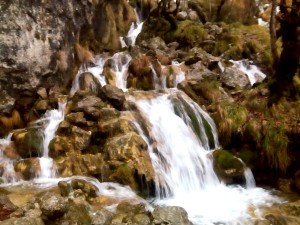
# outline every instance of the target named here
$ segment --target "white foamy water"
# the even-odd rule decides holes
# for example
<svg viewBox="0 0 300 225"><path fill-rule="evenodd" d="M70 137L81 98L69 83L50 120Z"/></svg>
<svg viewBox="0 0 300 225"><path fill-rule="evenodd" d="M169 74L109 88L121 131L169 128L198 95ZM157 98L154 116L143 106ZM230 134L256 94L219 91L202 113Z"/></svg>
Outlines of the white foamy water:
<svg viewBox="0 0 300 225"><path fill-rule="evenodd" d="M79 79L81 75L85 72L90 72L100 83L102 87L108 83L104 73L104 69L105 63L109 60L111 60L111 66L110 68L116 76L112 79L115 79L115 85L119 88L125 91L127 90L126 86L127 82L128 71L128 67L131 60L131 56L126 52L119 52L110 57L106 56L97 56L95 60L95 66L90 67L86 67L88 68L82 66L79 70L74 80L73 79L72 87L70 93L71 95L75 95L73 94L80 89Z"/></svg>
<svg viewBox="0 0 300 225"><path fill-rule="evenodd" d="M141 21L140 17L137 12L135 8L134 10L137 20L137 22L136 23L132 23L130 28L127 34L128 35L124 37L120 37L120 40L122 48L127 47L131 45L135 45L137 36L139 35L141 31L143 26L143 22ZM126 42L125 40L126 38Z"/></svg>
<svg viewBox="0 0 300 225"><path fill-rule="evenodd" d="M3 184L4 183L15 183L18 181L14 168L14 160L12 160L5 156L4 152L3 152L7 146L8 147L12 142L11 140L12 134L11 132L6 138L2 139L0 139L0 164L3 169L3 172L1 176Z"/></svg>
<svg viewBox="0 0 300 225"><path fill-rule="evenodd" d="M66 105L66 101L61 101L63 102L58 102L59 106L58 110L48 110L41 119L37 121L37 123L44 122L45 124L45 128L43 131L43 140L42 153L42 157L38 160L40 160L40 173L38 177L41 178L52 178L56 176L56 171L54 167L53 169L53 159L49 157L49 146L50 142L54 137L59 124L64 118L64 110Z"/></svg>
<svg viewBox="0 0 300 225"><path fill-rule="evenodd" d="M138 125L138 130L147 143L152 143L149 148L151 159L156 175L156 187L157 197L154 201L154 204L159 205L181 206L187 210L190 220L196 225L212 225L216 223L238 225L245 225L254 224L255 219L259 219L261 215L260 208L281 202L282 200L263 189L255 187L255 182L250 168L245 170L246 187L234 186L227 186L221 183L213 170L211 152L207 149L209 148L208 137L202 138L196 135L191 123L190 124L187 118L196 115L199 125L203 124L201 121L206 113L193 106L185 94L174 91L164 94L160 94L155 97L150 98L134 99L143 118L148 126L151 142ZM180 103L172 100L176 94L183 104L189 104L189 107L183 105L182 108L195 111L193 113L175 113L173 106ZM210 125L213 134L216 141L215 146L218 146L215 127Z"/></svg>
<svg viewBox="0 0 300 225"><path fill-rule="evenodd" d="M248 77L251 84L252 85L255 83L260 82L267 76L262 72L260 70L257 66L253 65L250 64L252 63L248 60L238 60L240 61L228 60L233 63L233 67L235 67L237 68L244 73L247 74Z"/></svg>

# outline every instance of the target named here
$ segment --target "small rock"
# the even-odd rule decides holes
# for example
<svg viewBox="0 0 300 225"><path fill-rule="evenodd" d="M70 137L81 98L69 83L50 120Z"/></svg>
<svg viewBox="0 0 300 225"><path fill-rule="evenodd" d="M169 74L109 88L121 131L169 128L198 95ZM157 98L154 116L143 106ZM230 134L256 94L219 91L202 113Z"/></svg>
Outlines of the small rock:
<svg viewBox="0 0 300 225"><path fill-rule="evenodd" d="M162 224L177 225L192 225L192 224L188 219L188 215L186 211L181 207L173 206L168 206L164 207L161 207L155 208L152 214L153 216L153 224L158 225Z"/></svg>
<svg viewBox="0 0 300 225"><path fill-rule="evenodd" d="M53 192L46 192L42 194L38 200L38 202L40 206L40 208L44 215L50 219L56 219L62 216L66 212L67 208L67 203L65 199L58 194Z"/></svg>
<svg viewBox="0 0 300 225"><path fill-rule="evenodd" d="M177 20L181 21L180 20L182 21L186 19L187 17L187 12L183 11L182 11L178 13L177 14L176 16Z"/></svg>

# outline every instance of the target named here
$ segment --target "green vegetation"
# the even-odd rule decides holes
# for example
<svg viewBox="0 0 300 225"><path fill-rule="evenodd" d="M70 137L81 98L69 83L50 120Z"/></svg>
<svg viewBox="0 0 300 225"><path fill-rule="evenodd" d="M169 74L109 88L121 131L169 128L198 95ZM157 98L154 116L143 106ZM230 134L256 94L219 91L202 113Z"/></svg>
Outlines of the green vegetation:
<svg viewBox="0 0 300 225"><path fill-rule="evenodd" d="M220 24L223 29L223 33L218 38L214 48L211 53L216 56L222 55L227 59L232 59L237 60L243 58L253 59L258 61L262 64L267 67L272 67L272 58L271 51L269 34L268 30L264 27L257 25L246 26L239 23L234 23L230 24L220 23ZM255 58L252 57L255 56Z"/></svg>
<svg viewBox="0 0 300 225"><path fill-rule="evenodd" d="M202 24L200 23L193 22L189 20L184 20L186 21L181 21L177 22L178 26L176 30L170 32L167 36L167 41L169 42L176 41L185 46L198 46L201 42L207 38L207 31L204 29Z"/></svg>
<svg viewBox="0 0 300 225"><path fill-rule="evenodd" d="M213 103L212 105L217 113L214 116L218 127L221 144L225 146L236 145L233 142L237 140L232 137L238 137L239 142L245 145L250 144L249 152L250 150L252 152L240 156L253 161L253 157L262 162L266 160L268 167L284 172L288 169L292 162L290 148L289 133L297 132L300 119L300 106L299 101L293 102L282 99L275 105L268 107L268 97L260 94L266 89L265 84L264 84L254 89L245 91L244 91L239 94L233 102L224 102L220 104Z"/></svg>

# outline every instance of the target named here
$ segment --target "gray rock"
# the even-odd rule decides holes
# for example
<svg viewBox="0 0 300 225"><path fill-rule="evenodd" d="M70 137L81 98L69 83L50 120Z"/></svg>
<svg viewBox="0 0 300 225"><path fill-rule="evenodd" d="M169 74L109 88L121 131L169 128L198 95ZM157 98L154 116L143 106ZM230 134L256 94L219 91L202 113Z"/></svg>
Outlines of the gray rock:
<svg viewBox="0 0 300 225"><path fill-rule="evenodd" d="M221 82L226 86L230 88L240 88L244 89L246 88L250 88L251 86L248 76L244 73L236 68L230 67L226 67L223 73L221 73L220 78Z"/></svg>
<svg viewBox="0 0 300 225"><path fill-rule="evenodd" d="M176 16L177 20L185 20L187 17L187 12L185 11L180 11L182 12L178 12Z"/></svg>
<svg viewBox="0 0 300 225"><path fill-rule="evenodd" d="M16 100L14 98L7 94L7 92L3 90L2 92L1 89L0 90L0 115L3 114L10 114L12 111L14 107L14 104ZM1 82L0 84L0 88L1 88Z"/></svg>
<svg viewBox="0 0 300 225"><path fill-rule="evenodd" d="M74 50L75 42L80 44L84 42L98 47L93 49L96 54L105 49L110 50L115 50L121 48L119 37L123 34L128 32L131 23L136 21L136 17L133 9L126 0L118 1L89 1L85 0L45 1L40 0L31 2L20 0L14 1L1 1L0 4L0 76L0 91L6 90L8 94L17 97L22 90L36 90L39 85L48 88L55 85L66 87L72 78L76 58L78 64L82 63L79 57L74 57ZM87 49L91 49L91 46L86 46ZM89 43L86 39L90 39Z"/></svg>
<svg viewBox="0 0 300 225"><path fill-rule="evenodd" d="M188 19L194 21L199 21L199 19L198 15L196 11L190 11L188 14Z"/></svg>
<svg viewBox="0 0 300 225"><path fill-rule="evenodd" d="M99 94L101 98L102 99L107 101L117 109L121 109L125 101L125 96L124 92L120 89L114 86L110 85L106 85L100 89L100 93Z"/></svg>
<svg viewBox="0 0 300 225"><path fill-rule="evenodd" d="M82 150L88 147L90 143L91 137L92 132L90 131L86 131L76 126L73 126L71 131L72 133L72 137L74 141L74 145L77 150Z"/></svg>
<svg viewBox="0 0 300 225"><path fill-rule="evenodd" d="M173 225L191 225L193 224L189 221L187 213L182 207L172 206L167 206L165 207L161 207L155 208L152 214L153 216L153 224L158 225L164 224Z"/></svg>
<svg viewBox="0 0 300 225"><path fill-rule="evenodd" d="M42 212L48 219L55 219L60 217L63 216L67 209L67 204L66 199L62 197L58 194L53 192L46 192L42 194L38 200L39 205Z"/></svg>
<svg viewBox="0 0 300 225"><path fill-rule="evenodd" d="M110 212L104 209L100 209L102 210L99 210L93 213L91 213L90 218L91 216L92 224L95 225L110 225L111 223L113 214Z"/></svg>
<svg viewBox="0 0 300 225"><path fill-rule="evenodd" d="M7 220L2 221L1 220L0 225L45 225L45 224L41 218L29 218L24 217L20 218L11 218Z"/></svg>

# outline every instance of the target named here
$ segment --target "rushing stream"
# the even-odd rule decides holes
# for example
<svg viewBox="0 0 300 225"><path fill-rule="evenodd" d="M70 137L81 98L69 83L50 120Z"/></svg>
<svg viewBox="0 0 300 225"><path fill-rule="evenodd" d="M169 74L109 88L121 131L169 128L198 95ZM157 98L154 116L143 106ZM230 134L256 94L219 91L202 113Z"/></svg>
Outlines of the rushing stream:
<svg viewBox="0 0 300 225"><path fill-rule="evenodd" d="M155 205L169 205L182 206L188 213L190 220L196 225L225 224L252 224L253 219L261 217L260 208L282 202L280 198L272 195L269 191L255 187L255 182L251 170L246 167L245 172L245 186L227 186L221 182L213 170L212 151L219 147L217 132L214 122L205 111L194 102L185 94L175 88L167 89L164 81L156 85L157 91L152 91L150 96L144 91L127 93L127 100L133 102L136 106L147 127L148 137L137 121L133 121L136 125L137 129L148 145L149 152L156 175L156 198L148 201ZM45 185L55 183L63 179L53 179L56 175L52 160L48 155L48 146L59 124L64 118L64 109L66 102L62 102L57 110L48 111L39 122L46 121L44 131L43 154L40 160L41 170L39 178L34 181L39 184L43 177ZM79 78L82 73L87 71L93 74L103 86L107 83L103 73L103 68L106 61L111 60L113 64L112 68L117 75L116 86L126 91L127 70L131 57L127 52L121 52L109 57L97 57L95 61L96 66L84 69L80 69L74 81L71 91L72 96L79 88ZM99 188L99 194L126 197L139 198L130 190L122 188L115 184L100 183L94 179L85 178ZM12 169L12 163L1 154L2 159L7 163L4 181L8 183L14 181ZM137 35L143 23L133 24L127 38L133 37L130 43L134 43ZM182 70L175 82L175 86L185 78ZM0 141L0 147L9 144L10 138ZM251 83L255 82L255 77L249 76ZM113 193L107 185L115 186ZM237 66L245 66L237 62L232 62ZM157 79L154 72L153 80ZM179 63L172 63L179 67Z"/></svg>

